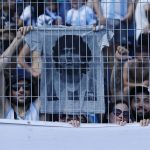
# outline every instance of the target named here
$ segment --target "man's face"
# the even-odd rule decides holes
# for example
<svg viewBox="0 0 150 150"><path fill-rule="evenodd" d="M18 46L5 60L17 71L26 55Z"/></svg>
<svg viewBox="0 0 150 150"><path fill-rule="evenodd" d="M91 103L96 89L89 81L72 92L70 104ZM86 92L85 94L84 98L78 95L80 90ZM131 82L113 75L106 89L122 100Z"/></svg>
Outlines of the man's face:
<svg viewBox="0 0 150 150"><path fill-rule="evenodd" d="M29 83L25 81L21 80L17 83L15 84L13 84L11 89L12 95L11 95L13 100L17 101L16 102L16 103L21 104L25 104L25 101L26 103L29 99L30 100L31 93L30 90L31 87Z"/></svg>
<svg viewBox="0 0 150 150"><path fill-rule="evenodd" d="M74 70L72 69L79 69L81 66L81 59L79 54L75 53L75 49L73 48L66 48L62 50L61 49L59 59L60 66L62 69L66 69L66 70L70 69Z"/></svg>
<svg viewBox="0 0 150 150"><path fill-rule="evenodd" d="M135 116L134 116L136 120L136 115L137 117L137 121L139 121L143 119L144 118L146 119L150 117L150 102L149 95L148 95L144 93L138 93L136 96L131 99L131 109L133 113Z"/></svg>

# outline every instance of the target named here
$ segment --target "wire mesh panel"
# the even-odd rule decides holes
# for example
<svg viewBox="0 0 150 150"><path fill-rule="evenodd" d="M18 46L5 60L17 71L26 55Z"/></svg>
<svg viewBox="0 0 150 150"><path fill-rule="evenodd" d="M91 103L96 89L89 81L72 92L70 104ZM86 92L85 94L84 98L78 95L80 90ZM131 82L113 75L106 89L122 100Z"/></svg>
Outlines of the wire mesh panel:
<svg viewBox="0 0 150 150"><path fill-rule="evenodd" d="M0 86L1 84L0 93L1 103L0 116L9 119L60 121L67 122L71 120L77 120L81 122L98 122L117 123L139 121L150 118L149 85L149 42L150 20L150 0L100 0L102 1L66 0L59 1L51 0L20 0L14 1L6 0L0 2L0 51L1 55L0 60ZM143 123L149 123L149 119ZM100 116L103 118L104 113L104 119L100 120ZM32 30L30 24L34 27Z"/></svg>

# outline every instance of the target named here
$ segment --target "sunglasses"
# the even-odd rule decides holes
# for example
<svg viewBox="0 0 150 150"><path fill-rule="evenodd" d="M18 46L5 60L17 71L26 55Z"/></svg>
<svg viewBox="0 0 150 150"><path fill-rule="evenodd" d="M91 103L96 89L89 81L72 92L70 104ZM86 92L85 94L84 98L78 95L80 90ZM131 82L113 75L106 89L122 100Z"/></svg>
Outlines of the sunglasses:
<svg viewBox="0 0 150 150"><path fill-rule="evenodd" d="M17 91L22 87L24 90L30 90L31 89L31 85L29 84L14 84L11 86L12 90Z"/></svg>
<svg viewBox="0 0 150 150"><path fill-rule="evenodd" d="M129 118L129 111L123 111L119 109L114 109L113 112L114 115L119 116L121 114L123 114L124 119L125 118Z"/></svg>

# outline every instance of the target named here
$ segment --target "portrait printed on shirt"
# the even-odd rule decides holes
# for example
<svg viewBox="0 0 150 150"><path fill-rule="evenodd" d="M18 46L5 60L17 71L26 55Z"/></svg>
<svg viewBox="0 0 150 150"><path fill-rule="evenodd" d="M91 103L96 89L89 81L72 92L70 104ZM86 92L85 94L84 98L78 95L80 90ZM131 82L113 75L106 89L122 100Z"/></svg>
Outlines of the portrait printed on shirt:
<svg viewBox="0 0 150 150"><path fill-rule="evenodd" d="M57 31L55 30L50 31L42 32L38 33L32 41L33 49L41 49L42 63L42 67L40 85L40 98L42 102L41 113L46 113L53 114L62 113L62 114L66 113L70 114L75 113L105 113L104 96L104 88L103 65L103 61L100 46L97 40L102 37L100 32L88 34L90 33L85 31L74 31L74 33L69 30L64 31L64 30ZM35 31L31 34L37 34ZM39 40L34 40L37 38ZM34 45L37 43L37 46Z"/></svg>
<svg viewBox="0 0 150 150"><path fill-rule="evenodd" d="M46 71L46 78L50 80L47 86L47 110L50 110L50 113L77 113L81 112L92 111L92 112L96 111L95 106L99 104L99 111L100 109L100 102L101 100L100 85L102 89L104 87L99 84L98 86L98 73L97 69L101 70L100 64L98 65L98 61L99 57L94 60L93 55L94 55L88 44L88 41L84 41L80 35L62 35L57 38L52 47L51 60L45 61L50 63L46 63L46 68L51 68Z"/></svg>

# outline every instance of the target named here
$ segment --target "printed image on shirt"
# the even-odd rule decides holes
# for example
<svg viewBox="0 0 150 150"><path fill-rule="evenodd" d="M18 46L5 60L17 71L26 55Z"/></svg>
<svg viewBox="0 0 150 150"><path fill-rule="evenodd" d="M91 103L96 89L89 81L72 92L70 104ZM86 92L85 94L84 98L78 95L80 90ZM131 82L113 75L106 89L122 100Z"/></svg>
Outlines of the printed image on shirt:
<svg viewBox="0 0 150 150"><path fill-rule="evenodd" d="M88 113L105 113L104 96L103 60L102 56L101 49L108 41L106 31L96 32L92 32L88 30L81 30L77 30L72 33L72 30L68 29L62 30L58 30L52 29L54 30L41 31L43 30L33 31L26 37L26 41L30 47L32 53L33 51L37 51L41 54L42 62L42 68L40 80L40 99L42 102L41 113L56 114L60 113L61 114Z"/></svg>

